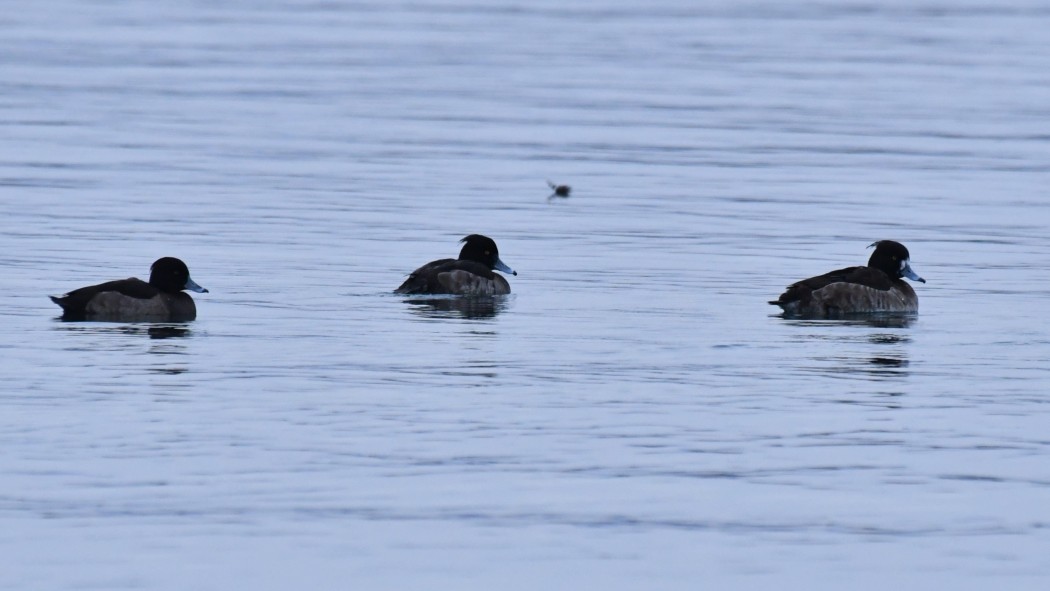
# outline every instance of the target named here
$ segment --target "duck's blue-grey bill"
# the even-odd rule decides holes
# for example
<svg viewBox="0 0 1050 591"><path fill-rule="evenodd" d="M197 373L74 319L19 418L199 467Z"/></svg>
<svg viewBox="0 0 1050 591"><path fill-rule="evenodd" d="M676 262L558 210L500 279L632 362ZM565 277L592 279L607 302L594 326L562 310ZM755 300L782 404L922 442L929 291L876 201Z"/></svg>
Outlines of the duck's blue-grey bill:
<svg viewBox="0 0 1050 591"><path fill-rule="evenodd" d="M200 293L208 293L208 290L195 282L191 278L187 278L184 288L185 289Z"/></svg>
<svg viewBox="0 0 1050 591"><path fill-rule="evenodd" d="M925 279L920 276L912 270L908 261L904 261L902 267L902 275L910 279L924 283L926 282Z"/></svg>
<svg viewBox="0 0 1050 591"><path fill-rule="evenodd" d="M502 260L497 259L494 268L505 273L509 273L516 276L518 274L514 270L501 261Z"/></svg>

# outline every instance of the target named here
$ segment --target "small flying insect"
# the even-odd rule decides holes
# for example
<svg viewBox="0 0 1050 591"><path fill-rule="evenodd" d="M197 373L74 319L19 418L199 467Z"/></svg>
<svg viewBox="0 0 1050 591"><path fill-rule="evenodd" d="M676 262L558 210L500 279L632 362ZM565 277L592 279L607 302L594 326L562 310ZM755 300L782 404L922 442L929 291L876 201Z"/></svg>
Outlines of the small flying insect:
<svg viewBox="0 0 1050 591"><path fill-rule="evenodd" d="M547 183L553 191L548 198L549 199L556 197L560 197L565 198L569 197L572 188L568 185L557 184L548 180Z"/></svg>

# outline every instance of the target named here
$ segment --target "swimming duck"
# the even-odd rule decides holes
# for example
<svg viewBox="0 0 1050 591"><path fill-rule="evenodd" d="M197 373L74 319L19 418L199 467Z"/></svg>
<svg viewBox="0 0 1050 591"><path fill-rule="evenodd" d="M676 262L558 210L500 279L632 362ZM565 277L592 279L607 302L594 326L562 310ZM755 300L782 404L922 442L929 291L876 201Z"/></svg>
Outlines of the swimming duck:
<svg viewBox="0 0 1050 591"><path fill-rule="evenodd" d="M174 257L162 257L152 264L149 283L133 277L76 289L60 297L50 296L51 300L63 308L63 320L90 320L124 322L177 322L195 320L196 310L193 299L181 290L189 290L205 294L209 291L193 281L184 262Z"/></svg>
<svg viewBox="0 0 1050 591"><path fill-rule="evenodd" d="M448 294L471 295L502 295L509 294L511 290L508 281L493 270L497 270L517 276L515 271L500 260L496 243L490 238L476 233L459 240L464 244L457 259L441 259L429 263L412 272L402 285L394 291L399 294Z"/></svg>
<svg viewBox="0 0 1050 591"><path fill-rule="evenodd" d="M884 312L915 313L918 309L918 298L912 287L901 278L906 278L925 283L924 279L914 272L910 266L910 255L906 247L896 241L882 240L872 244L875 248L866 266L858 266L841 269L794 283L776 300L768 303L780 306L786 314L810 317L834 317L843 315Z"/></svg>

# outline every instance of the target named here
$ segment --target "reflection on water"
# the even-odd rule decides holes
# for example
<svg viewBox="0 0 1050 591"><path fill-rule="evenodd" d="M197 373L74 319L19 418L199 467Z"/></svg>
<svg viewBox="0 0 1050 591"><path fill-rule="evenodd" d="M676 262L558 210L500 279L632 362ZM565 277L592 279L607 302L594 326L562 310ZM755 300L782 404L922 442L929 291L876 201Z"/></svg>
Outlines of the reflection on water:
<svg viewBox="0 0 1050 591"><path fill-rule="evenodd" d="M58 330L85 337L84 341L79 338L72 350L89 351L124 350L136 350L141 348L142 343L147 342L151 343L144 352L153 355L182 355L186 354L185 345L179 341L192 335L192 330L183 325L130 324L118 325L109 323L81 322L72 323L63 321L56 326ZM156 370L165 373L183 373L186 368L175 368L161 367ZM110 338L115 336L120 337L130 336L134 338ZM144 342L141 338L149 339Z"/></svg>
<svg viewBox="0 0 1050 591"><path fill-rule="evenodd" d="M909 361L908 347L912 340L910 334L898 332L887 332L886 329L908 329L915 320L915 315L882 314L854 317L838 320L787 319L790 325L808 330L797 336L800 342L819 342L830 343L834 348L834 354L828 354L826 346L820 347L819 352L808 357L804 370L810 372L814 371L834 377L859 377L874 381L899 380L908 376ZM857 329L873 328L878 330L871 332ZM809 365L815 361L816 365Z"/></svg>
<svg viewBox="0 0 1050 591"><path fill-rule="evenodd" d="M143 352L151 356L159 356L152 359L159 363L146 371L157 374L176 375L186 373L189 369L182 365L171 365L167 359L177 359L187 353L185 339L194 333L184 324L117 324L102 322L77 322L61 321L57 324L56 329L81 337L70 350L77 351L122 351ZM143 351L142 344L148 344Z"/></svg>
<svg viewBox="0 0 1050 591"><path fill-rule="evenodd" d="M896 368L905 367L910 363L906 358L884 357L875 356L871 358L869 362L873 365Z"/></svg>
<svg viewBox="0 0 1050 591"><path fill-rule="evenodd" d="M188 368L180 366L181 367L158 367L148 369L152 373L170 375L177 375L185 373L188 371Z"/></svg>
<svg viewBox="0 0 1050 591"><path fill-rule="evenodd" d="M410 312L426 318L455 318L478 319L493 318L506 309L508 300L502 296L449 296L447 297L428 297L424 299L415 298L405 299L404 302L411 305Z"/></svg>
<svg viewBox="0 0 1050 591"><path fill-rule="evenodd" d="M147 336L151 339L184 338L192 335L192 330L181 324L129 324L115 325L111 323L72 321L57 319L61 323L56 329L74 333L96 334L101 335L121 334L137 336Z"/></svg>
<svg viewBox="0 0 1050 591"><path fill-rule="evenodd" d="M822 373L840 377L857 376L875 380L896 380L907 376L909 361L905 353L901 351L887 354L847 356L847 355L820 358L816 358L828 365L822 369Z"/></svg>
<svg viewBox="0 0 1050 591"><path fill-rule="evenodd" d="M188 337L191 333L190 329L178 326L150 326L147 331L148 335L152 339L183 338Z"/></svg>
<svg viewBox="0 0 1050 591"><path fill-rule="evenodd" d="M902 314L898 313L879 313L875 314L851 315L832 319L816 319L780 314L773 315L782 318L790 324L798 326L868 326L876 328L909 328L917 319L917 315L913 313Z"/></svg>

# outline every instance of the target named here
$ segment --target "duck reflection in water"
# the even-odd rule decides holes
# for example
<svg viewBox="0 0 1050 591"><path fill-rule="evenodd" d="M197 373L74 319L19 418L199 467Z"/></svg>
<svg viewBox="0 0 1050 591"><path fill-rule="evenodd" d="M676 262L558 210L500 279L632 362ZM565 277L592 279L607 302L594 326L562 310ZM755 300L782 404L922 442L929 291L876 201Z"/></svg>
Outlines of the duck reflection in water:
<svg viewBox="0 0 1050 591"><path fill-rule="evenodd" d="M185 338L192 334L190 329L178 326L150 326L147 331L147 333L151 339Z"/></svg>
<svg viewBox="0 0 1050 591"><path fill-rule="evenodd" d="M59 323L58 329L72 333L93 334L99 335L118 334L137 336L147 336L151 339L186 338L192 335L192 330L183 324L131 324L121 325L72 323L60 319L56 319Z"/></svg>
<svg viewBox="0 0 1050 591"><path fill-rule="evenodd" d="M893 351L873 355L841 356L818 358L816 360L830 364L817 370L834 377L858 376L874 381L897 380L905 378L908 374L908 367L910 363L905 352L901 351Z"/></svg>
<svg viewBox="0 0 1050 591"><path fill-rule="evenodd" d="M507 306L507 299L502 296L476 296L472 297L452 296L440 297L416 298L405 299L404 302L411 305L410 312L428 318L450 318L483 319L493 318L505 310Z"/></svg>
<svg viewBox="0 0 1050 591"><path fill-rule="evenodd" d="M179 341L193 335L193 331L184 324L157 324L149 323L120 325L96 323L73 323L56 319L58 323L55 330L62 330L76 336L72 350L95 351L111 350L140 352L145 342L143 338L150 339L145 352L152 356L159 365L148 370L154 373L169 374L179 374L187 372L188 368L182 365L171 365L174 361L186 354L187 343Z"/></svg>
<svg viewBox="0 0 1050 591"><path fill-rule="evenodd" d="M803 327L866 326L874 328L909 328L917 319L917 314L909 313L867 313L861 314L849 315L834 319L808 319L796 317L785 316L781 314L770 315L776 318L782 318L790 325Z"/></svg>
<svg viewBox="0 0 1050 591"><path fill-rule="evenodd" d="M800 342L811 342L812 348L822 351L804 359L801 368L807 372L815 372L838 378L858 377L871 381L897 381L907 377L910 363L908 351L912 336L895 329L907 329L915 320L915 315L884 314L840 320L788 320L792 326L808 329L797 337ZM825 343L820 346L812 341Z"/></svg>
<svg viewBox="0 0 1050 591"><path fill-rule="evenodd" d="M868 343L878 347L877 351L862 358L866 363L866 367L857 368L857 371L862 371L873 377L880 378L899 378L907 375L907 369L910 364L906 347L911 341L910 336L897 333L873 333L867 336ZM884 328L888 326L880 326Z"/></svg>

